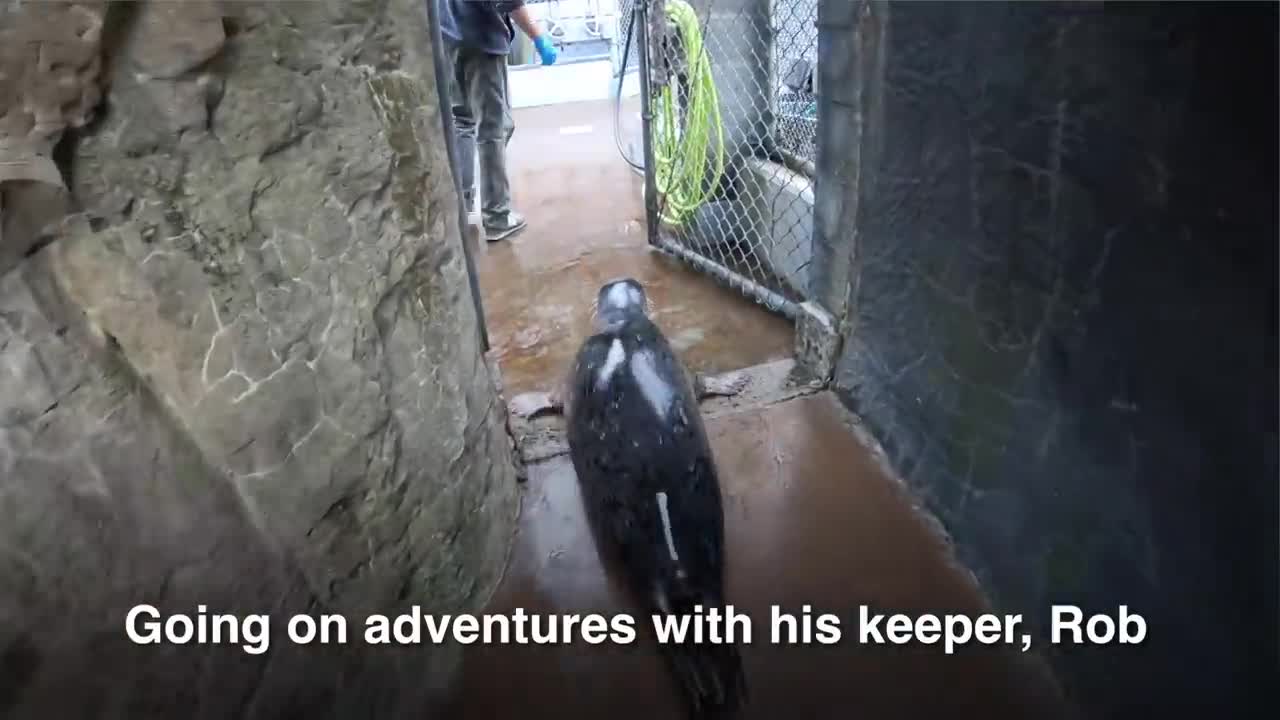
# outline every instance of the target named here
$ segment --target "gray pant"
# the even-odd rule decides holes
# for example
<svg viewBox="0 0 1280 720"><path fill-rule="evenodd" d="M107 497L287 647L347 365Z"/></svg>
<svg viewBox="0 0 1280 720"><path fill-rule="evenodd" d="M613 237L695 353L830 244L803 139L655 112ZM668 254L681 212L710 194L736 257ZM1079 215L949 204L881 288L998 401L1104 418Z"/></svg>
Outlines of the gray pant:
<svg viewBox="0 0 1280 720"><path fill-rule="evenodd" d="M483 222L487 226L502 226L507 223L510 210L510 186L506 165L506 147L514 131L508 96L507 57L489 54L462 47L445 40L447 58L453 69L453 80L450 95L457 139L457 151L464 199L469 213L474 208L475 188L475 165L477 150L479 154Z"/></svg>

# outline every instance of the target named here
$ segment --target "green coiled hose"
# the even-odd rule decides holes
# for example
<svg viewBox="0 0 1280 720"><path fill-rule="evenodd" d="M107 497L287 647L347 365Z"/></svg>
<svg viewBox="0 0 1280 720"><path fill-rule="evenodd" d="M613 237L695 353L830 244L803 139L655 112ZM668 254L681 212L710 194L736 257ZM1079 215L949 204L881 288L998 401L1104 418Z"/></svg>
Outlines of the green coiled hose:
<svg viewBox="0 0 1280 720"><path fill-rule="evenodd" d="M683 129L680 121L674 85L678 82L673 73L658 93L654 129L655 183L661 198L661 221L678 227L716 191L724 173L724 135L717 93L696 12L685 0L666 0L665 13L679 34L687 70L688 94Z"/></svg>

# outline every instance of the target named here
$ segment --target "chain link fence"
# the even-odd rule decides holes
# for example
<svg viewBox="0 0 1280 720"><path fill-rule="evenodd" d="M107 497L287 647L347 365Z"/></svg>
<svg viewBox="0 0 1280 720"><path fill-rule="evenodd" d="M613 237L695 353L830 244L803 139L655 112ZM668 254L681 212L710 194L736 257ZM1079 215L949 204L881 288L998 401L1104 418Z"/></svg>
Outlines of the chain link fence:
<svg viewBox="0 0 1280 720"><path fill-rule="evenodd" d="M630 72L638 69L639 61L639 53L634 44L633 32L631 24L635 6L635 0L618 0L617 26L615 36L618 40L614 44L612 50L613 62L616 74L624 70ZM626 67L621 68L625 53ZM626 55L625 50L630 44L630 53Z"/></svg>
<svg viewBox="0 0 1280 720"><path fill-rule="evenodd" d="M812 248L814 163L816 131L817 0L651 0L650 72L654 119L650 132L657 160L648 180L657 184L658 212L648 222L659 224L659 246L783 315L794 316L798 302L806 300ZM623 9L629 12L637 0L623 0Z"/></svg>
<svg viewBox="0 0 1280 720"><path fill-rule="evenodd" d="M775 63L778 70L777 98L778 143L781 151L790 153L800 160L811 164L815 161L817 128L817 99L814 89L816 76L818 35L817 20L817 0L774 0L772 14L775 30Z"/></svg>

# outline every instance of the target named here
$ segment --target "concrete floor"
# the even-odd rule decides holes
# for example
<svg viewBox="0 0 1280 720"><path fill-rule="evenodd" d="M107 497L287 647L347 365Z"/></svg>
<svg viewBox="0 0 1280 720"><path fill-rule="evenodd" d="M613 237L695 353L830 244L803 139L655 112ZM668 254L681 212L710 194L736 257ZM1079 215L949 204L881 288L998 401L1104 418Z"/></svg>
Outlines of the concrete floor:
<svg viewBox="0 0 1280 720"><path fill-rule="evenodd" d="M846 416L831 397L825 393L709 416L708 427L725 493L729 602L752 615L756 633L767 633L771 604L798 614L801 605L841 615L846 629L860 603L900 612L982 612L988 607L969 575L955 567L945 542L918 516L901 486L890 479L844 424ZM1051 718L1057 714L1056 688L1031 658L974 646L948 656L937 646L867 647L847 638L835 646L775 646L762 634L743 651L753 700L745 718L937 718L939 713L971 710L987 718ZM616 720L680 717L675 695L654 648L643 634L635 646L471 646L464 662L461 692L449 717L464 720L522 717L532 709L555 709L558 717L605 717ZM522 607L527 613L639 613L601 566L583 516L574 473L567 455L531 466L517 543L506 577L488 611L506 613Z"/></svg>
<svg viewBox="0 0 1280 720"><path fill-rule="evenodd" d="M758 640L744 651L753 698L747 718L933 718L942 711L973 710L989 718L1050 718L1055 689L1028 656L975 647L947 656L937 646L873 647L848 639L836 646L773 646L767 642L770 605L841 614L847 630L860 603L895 611L983 611L987 605L969 575L953 565L946 545L916 511L909 497L849 431L844 413L828 394L769 394L762 391L705 412L726 496L729 601L753 615ZM518 110L510 157L515 204L529 219L529 228L510 241L479 248L477 261L493 352L502 369L506 396L547 388L563 374L587 329L590 305L601 282L622 275L633 275L649 287L656 319L692 368L714 372L757 366L792 355L790 324L646 247L639 178L622 163L613 144L611 103L604 101ZM607 717L612 720L680 718L673 688L645 634L636 646L469 646L450 718L486 720L552 713L559 717ZM574 472L562 446L540 455L522 443L529 474L513 557L489 612L566 613L636 612L600 564L582 513Z"/></svg>
<svg viewBox="0 0 1280 720"><path fill-rule="evenodd" d="M509 70L509 96L512 107L517 109L550 105L591 101L601 101L609 99L617 89L617 80L613 75L613 64L607 60L542 66L538 65L513 66ZM622 90L623 98L635 98L639 92L637 74L634 70L625 77Z"/></svg>
<svg viewBox="0 0 1280 720"><path fill-rule="evenodd" d="M508 152L514 206L528 218L528 228L510 240L477 248L477 267L493 353L500 365L508 394L544 389L565 371L588 329L591 304L601 283L628 274L646 285L654 307L653 316L691 367L715 373L790 357L793 340L790 324L731 291L648 248L643 221L642 180L620 158L613 139L613 102L605 100L515 110L516 130ZM634 106L624 115L634 123Z"/></svg>

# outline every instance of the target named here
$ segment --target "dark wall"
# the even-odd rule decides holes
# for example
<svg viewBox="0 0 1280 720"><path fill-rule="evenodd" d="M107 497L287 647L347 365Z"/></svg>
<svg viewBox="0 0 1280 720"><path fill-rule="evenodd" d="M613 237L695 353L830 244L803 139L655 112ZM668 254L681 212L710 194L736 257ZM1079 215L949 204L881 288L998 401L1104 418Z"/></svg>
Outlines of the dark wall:
<svg viewBox="0 0 1280 720"><path fill-rule="evenodd" d="M847 340L836 375L837 390L877 433L902 475L926 498L999 604L1044 623L1055 602L1111 611L1126 603L1150 622L1149 640L1142 646L1050 650L1067 688L1092 717L1151 716L1164 707L1212 707L1220 717L1257 717L1276 675L1277 404L1277 13L1275 4L874 3L824 0L821 15L822 98L814 294L846 320Z"/></svg>

